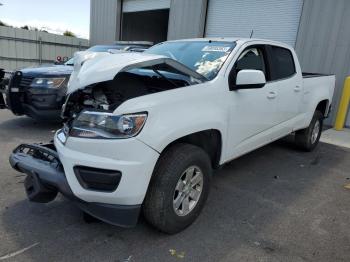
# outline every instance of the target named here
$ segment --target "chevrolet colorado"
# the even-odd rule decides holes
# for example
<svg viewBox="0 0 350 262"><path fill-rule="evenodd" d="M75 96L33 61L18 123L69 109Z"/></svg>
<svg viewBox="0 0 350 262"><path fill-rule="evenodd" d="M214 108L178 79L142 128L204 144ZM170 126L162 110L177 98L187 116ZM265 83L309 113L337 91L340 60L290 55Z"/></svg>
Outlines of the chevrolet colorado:
<svg viewBox="0 0 350 262"><path fill-rule="evenodd" d="M75 68L68 85L68 95L61 114L66 124L55 135L53 144L22 144L15 149L10 157L11 167L26 174L25 189L30 201L45 202L53 201L59 191L72 200L85 212L108 223L123 226L135 226L141 209L149 223L165 233L177 233L191 224L198 216L205 204L210 188L212 170L240 156L289 134L295 133L295 141L303 150L310 151L315 148L321 135L323 120L329 113L336 78L331 75L303 74L295 51L288 45L274 41L253 39L215 38L170 41L158 44L143 53L97 54L93 57L77 56Z"/></svg>

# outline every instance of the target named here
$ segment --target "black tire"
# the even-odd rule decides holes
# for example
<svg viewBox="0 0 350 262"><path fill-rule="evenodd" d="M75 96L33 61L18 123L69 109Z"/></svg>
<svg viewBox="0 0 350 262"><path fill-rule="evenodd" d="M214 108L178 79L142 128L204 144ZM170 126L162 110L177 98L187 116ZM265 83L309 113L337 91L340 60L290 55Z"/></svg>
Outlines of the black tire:
<svg viewBox="0 0 350 262"><path fill-rule="evenodd" d="M175 144L168 149L161 155L155 168L147 194L144 202L143 209L144 216L147 221L156 228L164 233L173 234L180 232L194 222L203 208L209 193L212 171L211 162L207 153L199 147L188 144ZM175 211L173 205L174 194L177 183L187 169L193 166L199 167L203 175L203 183L202 190L197 203L187 215L179 216Z"/></svg>
<svg viewBox="0 0 350 262"><path fill-rule="evenodd" d="M307 128L297 131L295 135L295 141L298 147L305 151L311 152L310 151L314 150L318 143L322 132L323 122L324 117L322 113L319 111L315 111L315 112L312 119L310 124ZM314 128L317 123L319 123L319 132L318 132L316 140L312 141L312 135Z"/></svg>

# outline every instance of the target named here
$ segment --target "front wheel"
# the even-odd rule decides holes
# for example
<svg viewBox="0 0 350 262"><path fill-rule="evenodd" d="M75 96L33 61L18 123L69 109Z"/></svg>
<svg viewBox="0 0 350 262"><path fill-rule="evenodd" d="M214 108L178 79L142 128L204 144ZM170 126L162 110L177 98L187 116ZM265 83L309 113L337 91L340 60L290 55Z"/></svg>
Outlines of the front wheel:
<svg viewBox="0 0 350 262"><path fill-rule="evenodd" d="M319 111L315 111L309 127L306 128L302 130L297 131L295 135L295 140L297 145L302 149L306 151L312 151L317 145L319 141L322 131L324 115Z"/></svg>
<svg viewBox="0 0 350 262"><path fill-rule="evenodd" d="M188 144L177 144L168 149L160 158L155 169L149 189L144 202L143 211L146 220L160 231L171 234L177 233L193 223L200 213L206 201L209 192L212 168L210 160L206 152L196 146Z"/></svg>

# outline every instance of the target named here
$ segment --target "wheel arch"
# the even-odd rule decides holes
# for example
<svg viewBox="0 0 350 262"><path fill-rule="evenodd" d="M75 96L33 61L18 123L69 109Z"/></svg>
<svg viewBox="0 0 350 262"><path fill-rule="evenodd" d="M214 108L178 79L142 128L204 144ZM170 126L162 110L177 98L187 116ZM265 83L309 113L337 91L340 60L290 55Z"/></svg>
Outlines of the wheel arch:
<svg viewBox="0 0 350 262"><path fill-rule="evenodd" d="M323 99L325 100L321 100L317 105L315 109L315 111L320 111L323 115L325 117L327 116L329 112L328 113L329 109L329 99Z"/></svg>
<svg viewBox="0 0 350 262"><path fill-rule="evenodd" d="M169 143L164 148L161 152L161 154L167 150L172 146L179 143L185 143L194 145L199 147L205 151L208 155L210 159L213 168L218 168L220 164L220 160L222 155L222 135L220 131L216 129L209 129L200 131L185 135Z"/></svg>

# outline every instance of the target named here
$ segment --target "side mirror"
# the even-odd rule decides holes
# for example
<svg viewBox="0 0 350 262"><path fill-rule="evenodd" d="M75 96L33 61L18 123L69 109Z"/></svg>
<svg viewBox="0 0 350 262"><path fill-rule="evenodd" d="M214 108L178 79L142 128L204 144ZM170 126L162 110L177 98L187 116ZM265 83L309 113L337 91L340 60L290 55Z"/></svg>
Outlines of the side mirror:
<svg viewBox="0 0 350 262"><path fill-rule="evenodd" d="M233 88L234 90L241 89L246 89L261 88L265 86L266 82L266 80L264 72L260 70L256 70L246 69L238 72L236 79L236 82Z"/></svg>

